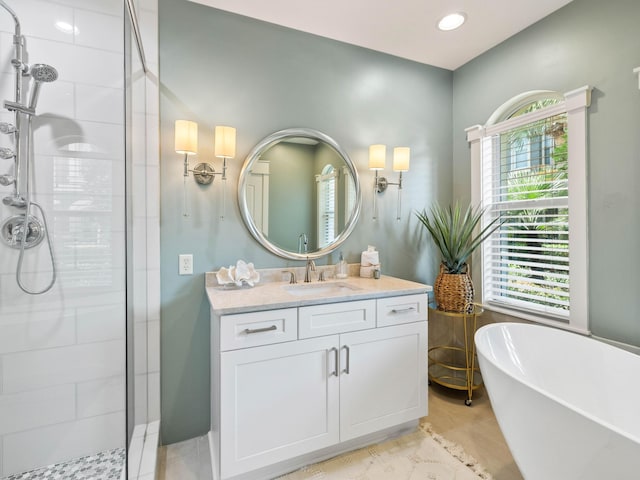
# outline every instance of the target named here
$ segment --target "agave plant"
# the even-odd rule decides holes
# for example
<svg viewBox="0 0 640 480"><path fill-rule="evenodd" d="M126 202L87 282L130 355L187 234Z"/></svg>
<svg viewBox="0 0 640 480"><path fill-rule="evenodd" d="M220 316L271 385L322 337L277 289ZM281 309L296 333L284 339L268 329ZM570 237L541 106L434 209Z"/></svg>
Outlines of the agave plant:
<svg viewBox="0 0 640 480"><path fill-rule="evenodd" d="M458 202L453 206L444 208L436 204L430 208L431 217L427 214L426 209L421 212L416 212L417 217L430 233L441 254L445 273L456 274L463 273L467 260L476 248L500 226L498 216L477 233L475 231L485 211L479 207L473 208L470 204L464 213Z"/></svg>

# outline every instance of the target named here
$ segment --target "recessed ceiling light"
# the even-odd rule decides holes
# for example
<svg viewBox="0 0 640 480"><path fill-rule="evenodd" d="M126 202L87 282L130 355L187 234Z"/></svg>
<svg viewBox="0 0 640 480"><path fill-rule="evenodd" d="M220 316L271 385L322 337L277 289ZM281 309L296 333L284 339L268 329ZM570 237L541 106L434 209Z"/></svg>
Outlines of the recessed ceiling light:
<svg viewBox="0 0 640 480"><path fill-rule="evenodd" d="M439 21L437 25L440 30L447 31L453 30L459 28L466 20L466 14L461 12L456 13L448 14Z"/></svg>

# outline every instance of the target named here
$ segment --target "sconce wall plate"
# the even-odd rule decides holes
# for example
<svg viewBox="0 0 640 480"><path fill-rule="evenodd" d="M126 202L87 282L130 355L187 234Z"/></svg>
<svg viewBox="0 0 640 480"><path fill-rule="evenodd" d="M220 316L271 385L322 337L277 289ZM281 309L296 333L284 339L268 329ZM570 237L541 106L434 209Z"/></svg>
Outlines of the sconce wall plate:
<svg viewBox="0 0 640 480"><path fill-rule="evenodd" d="M192 170L194 179L197 183L203 185L207 185L212 183L215 177L215 169L208 163L202 163L196 164Z"/></svg>
<svg viewBox="0 0 640 480"><path fill-rule="evenodd" d="M376 192L379 193L383 193L387 188L389 184L388 180L384 177L378 177L376 183Z"/></svg>

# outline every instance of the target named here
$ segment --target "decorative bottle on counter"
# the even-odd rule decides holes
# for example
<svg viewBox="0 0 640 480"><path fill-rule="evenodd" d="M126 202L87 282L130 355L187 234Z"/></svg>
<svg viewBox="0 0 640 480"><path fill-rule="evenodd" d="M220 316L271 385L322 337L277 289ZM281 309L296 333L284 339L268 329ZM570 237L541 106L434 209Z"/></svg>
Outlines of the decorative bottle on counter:
<svg viewBox="0 0 640 480"><path fill-rule="evenodd" d="M346 261L347 260L344 260L343 254L341 251L340 255L336 270L336 278L340 279L344 279L348 277L348 265Z"/></svg>

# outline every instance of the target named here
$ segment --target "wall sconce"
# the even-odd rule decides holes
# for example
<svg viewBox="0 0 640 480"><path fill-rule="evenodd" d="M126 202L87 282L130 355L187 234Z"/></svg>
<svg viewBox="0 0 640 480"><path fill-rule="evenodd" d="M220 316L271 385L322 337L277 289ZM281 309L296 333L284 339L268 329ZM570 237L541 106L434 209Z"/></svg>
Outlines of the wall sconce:
<svg viewBox="0 0 640 480"><path fill-rule="evenodd" d="M226 189L226 181L227 159L235 157L236 143L236 128L227 126L215 126L214 153L216 157L223 158L222 172L216 172L212 165L204 162L196 164L194 168L190 170L188 156L197 154L198 148L198 123L187 120L175 120L175 152L184 155L183 174L183 215L188 217L187 208L186 179L191 171L195 181L203 185L211 184L216 175L220 175L223 182L222 211L220 218L224 220Z"/></svg>
<svg viewBox="0 0 640 480"><path fill-rule="evenodd" d="M395 147L393 159L393 171L399 172L399 177L398 182L389 182L386 177L379 176L379 172L385 168L386 158L386 146L378 144L369 146L369 169L375 171L374 190L373 219L377 220L377 202L376 200L377 194L383 193L389 185L394 185L398 186L398 192L397 213L396 220L401 220L401 210L402 174L409 170L410 158L410 147Z"/></svg>

